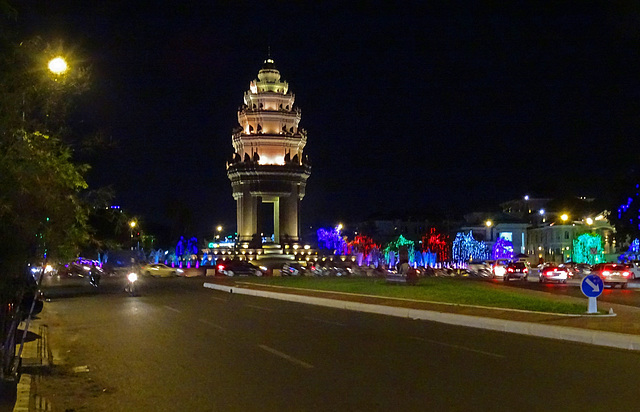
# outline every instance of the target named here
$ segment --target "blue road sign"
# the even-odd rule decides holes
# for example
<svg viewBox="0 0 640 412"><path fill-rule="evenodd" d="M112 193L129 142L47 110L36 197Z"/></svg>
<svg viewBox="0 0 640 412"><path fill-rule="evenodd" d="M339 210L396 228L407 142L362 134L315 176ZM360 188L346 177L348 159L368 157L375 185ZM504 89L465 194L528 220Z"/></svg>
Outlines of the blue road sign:
<svg viewBox="0 0 640 412"><path fill-rule="evenodd" d="M591 298L600 296L602 294L604 287L604 283L602 279L598 276L593 274L591 274L585 277L584 277L581 283L581 289L584 295Z"/></svg>

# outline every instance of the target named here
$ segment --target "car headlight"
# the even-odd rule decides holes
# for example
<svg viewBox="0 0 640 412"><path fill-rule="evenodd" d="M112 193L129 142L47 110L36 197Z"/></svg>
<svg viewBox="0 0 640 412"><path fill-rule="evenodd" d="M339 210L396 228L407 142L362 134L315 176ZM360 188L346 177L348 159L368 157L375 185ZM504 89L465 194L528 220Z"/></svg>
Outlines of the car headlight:
<svg viewBox="0 0 640 412"><path fill-rule="evenodd" d="M177 269L176 272L178 273L182 273L185 272L181 269Z"/></svg>

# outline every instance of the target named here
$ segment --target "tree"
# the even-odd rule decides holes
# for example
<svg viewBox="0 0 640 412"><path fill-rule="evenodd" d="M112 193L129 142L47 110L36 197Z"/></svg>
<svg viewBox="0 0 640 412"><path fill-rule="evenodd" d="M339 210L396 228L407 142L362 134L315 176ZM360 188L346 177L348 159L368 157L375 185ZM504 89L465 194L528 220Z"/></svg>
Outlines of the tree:
<svg viewBox="0 0 640 412"><path fill-rule="evenodd" d="M18 276L28 262L41 262L45 259L58 260L74 257L82 244L90 238L87 223L89 208L79 195L88 187L83 176L90 166L74 163L72 149L67 142L74 137L66 120L75 98L88 88L88 72L81 68L76 68L63 75L55 75L46 68L48 60L60 53L60 46L52 46L37 38L19 43L5 36L1 39L3 47L0 56L0 276Z"/></svg>

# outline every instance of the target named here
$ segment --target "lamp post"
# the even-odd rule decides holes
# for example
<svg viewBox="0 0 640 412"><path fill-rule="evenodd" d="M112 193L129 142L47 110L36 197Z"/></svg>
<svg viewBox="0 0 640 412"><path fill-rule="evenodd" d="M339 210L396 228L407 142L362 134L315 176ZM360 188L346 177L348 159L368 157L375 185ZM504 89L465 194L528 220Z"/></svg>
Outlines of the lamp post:
<svg viewBox="0 0 640 412"><path fill-rule="evenodd" d="M136 226L136 222L135 221L131 221L129 222L130 230L131 246L131 250L133 250L134 249L133 244L133 230Z"/></svg>
<svg viewBox="0 0 640 412"><path fill-rule="evenodd" d="M22 339L16 355L10 365L8 371L10 374L15 376L18 372L19 365L22 355L24 345L29 327L30 319L35 307L36 301L35 296L32 300L31 306L27 315L25 326L23 330ZM67 68L66 62L60 57L50 61L48 65L49 70L56 75L59 75L65 72ZM24 124L26 120L25 111L25 94L23 91L22 98L22 120ZM0 361L0 376L4 377L5 367L5 356ZM45 244L42 267L45 268L47 265L47 255L46 242ZM37 288L39 291L44 275L44 270L40 274L37 280ZM14 328L13 324L11 333L17 333L17 323ZM12 345L12 352L15 353L15 341ZM48 216L45 221L49 221Z"/></svg>
<svg viewBox="0 0 640 412"><path fill-rule="evenodd" d="M485 225L487 229L488 233L488 237L489 241L492 241L493 239L492 232L491 228L493 224L493 223L490 219L485 221Z"/></svg>

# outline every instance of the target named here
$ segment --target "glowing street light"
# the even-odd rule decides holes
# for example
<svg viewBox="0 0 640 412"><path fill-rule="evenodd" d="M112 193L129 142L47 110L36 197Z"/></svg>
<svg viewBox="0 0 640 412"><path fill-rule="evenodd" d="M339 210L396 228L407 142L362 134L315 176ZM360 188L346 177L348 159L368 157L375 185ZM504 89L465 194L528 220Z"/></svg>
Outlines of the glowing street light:
<svg viewBox="0 0 640 412"><path fill-rule="evenodd" d="M56 57L49 61L48 66L49 70L54 74L56 75L60 75L64 73L68 70L68 66L64 58L60 57Z"/></svg>
<svg viewBox="0 0 640 412"><path fill-rule="evenodd" d="M137 223L135 221L131 221L129 222L130 230L131 246L131 250L133 250L133 230L136 226Z"/></svg>
<svg viewBox="0 0 640 412"><path fill-rule="evenodd" d="M485 224L487 227L491 227L493 224L494 223L490 220L487 220L485 223Z"/></svg>
<svg viewBox="0 0 640 412"><path fill-rule="evenodd" d="M592 218L590 217L586 219L586 223L589 225L592 225L594 222Z"/></svg>
<svg viewBox="0 0 640 412"><path fill-rule="evenodd" d="M569 216L565 213L560 216L560 217L563 222L566 222L569 218Z"/></svg>

